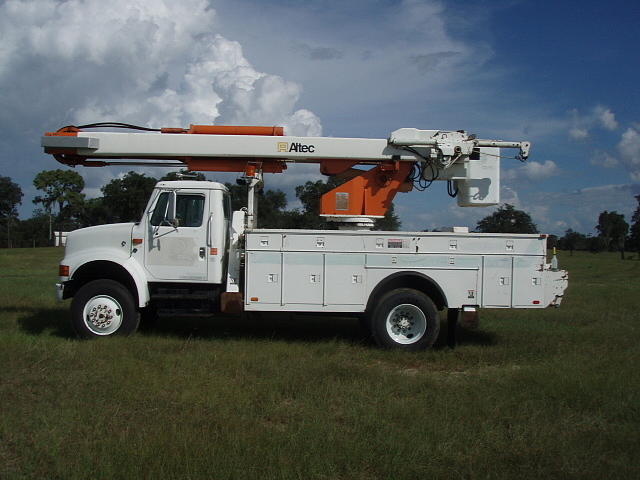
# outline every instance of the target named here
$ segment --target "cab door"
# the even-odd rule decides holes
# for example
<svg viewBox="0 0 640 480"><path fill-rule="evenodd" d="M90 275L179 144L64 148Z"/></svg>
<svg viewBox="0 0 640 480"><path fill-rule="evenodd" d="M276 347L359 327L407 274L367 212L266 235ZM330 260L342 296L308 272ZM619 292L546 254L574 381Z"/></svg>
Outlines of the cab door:
<svg viewBox="0 0 640 480"><path fill-rule="evenodd" d="M172 192L167 190L160 192L149 214L146 218L148 238L145 250L145 268L155 279L164 280L187 281L207 281L208 277L207 260L207 233L209 214L209 200L208 191L204 190L177 190L175 200L175 225L170 224L166 218L166 214Z"/></svg>

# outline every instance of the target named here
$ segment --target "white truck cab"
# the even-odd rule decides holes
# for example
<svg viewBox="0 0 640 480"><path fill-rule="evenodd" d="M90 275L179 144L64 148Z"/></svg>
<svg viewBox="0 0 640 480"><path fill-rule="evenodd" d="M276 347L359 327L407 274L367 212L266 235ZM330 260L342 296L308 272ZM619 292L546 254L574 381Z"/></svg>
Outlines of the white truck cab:
<svg viewBox="0 0 640 480"><path fill-rule="evenodd" d="M150 282L199 282L221 284L225 273L225 254L227 247L231 208L229 194L226 187L220 183L205 181L158 182L140 223L134 225L132 231L132 256L144 269Z"/></svg>

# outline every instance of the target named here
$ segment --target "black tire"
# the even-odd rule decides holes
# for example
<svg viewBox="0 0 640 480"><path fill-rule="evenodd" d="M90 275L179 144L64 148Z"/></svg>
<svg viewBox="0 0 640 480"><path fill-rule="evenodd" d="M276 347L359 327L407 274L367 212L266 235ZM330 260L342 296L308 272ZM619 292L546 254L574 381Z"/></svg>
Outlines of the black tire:
<svg viewBox="0 0 640 480"><path fill-rule="evenodd" d="M118 282L111 280L105 279L90 282L80 288L73 298L71 305L71 315L72 325L78 336L82 338L93 338L117 335L129 335L135 332L139 325L139 313L132 294L128 289Z"/></svg>
<svg viewBox="0 0 640 480"><path fill-rule="evenodd" d="M373 337L376 343L381 347L409 351L417 351L426 349L432 346L438 337L440 326L440 322L438 312L432 300L422 292L412 289L402 288L393 290L384 295L373 309L370 318L370 324Z"/></svg>

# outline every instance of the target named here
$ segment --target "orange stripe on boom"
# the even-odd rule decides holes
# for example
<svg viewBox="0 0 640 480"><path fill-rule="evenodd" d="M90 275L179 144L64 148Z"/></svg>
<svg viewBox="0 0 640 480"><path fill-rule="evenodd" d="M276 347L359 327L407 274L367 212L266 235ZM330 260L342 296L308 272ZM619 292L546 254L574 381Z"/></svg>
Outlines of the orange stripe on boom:
<svg viewBox="0 0 640 480"><path fill-rule="evenodd" d="M246 135L269 136L284 136L284 128L275 126L233 126L211 125L191 125L189 130L180 133L196 134L219 135Z"/></svg>
<svg viewBox="0 0 640 480"><path fill-rule="evenodd" d="M55 132L47 132L46 131L45 136L77 136L77 133L81 130L76 127L70 126L68 127L64 127Z"/></svg>

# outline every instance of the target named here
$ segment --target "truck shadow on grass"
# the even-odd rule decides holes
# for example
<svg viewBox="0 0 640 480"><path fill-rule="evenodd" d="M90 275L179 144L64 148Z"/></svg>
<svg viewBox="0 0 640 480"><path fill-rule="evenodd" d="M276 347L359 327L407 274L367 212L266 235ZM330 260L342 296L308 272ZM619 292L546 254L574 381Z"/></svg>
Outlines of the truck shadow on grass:
<svg viewBox="0 0 640 480"><path fill-rule="evenodd" d="M208 319L178 318L160 318L152 325L141 325L142 334L150 336L156 335L184 337L238 339L270 339L278 341L299 342L324 342L330 340L373 347L373 341L362 326L357 318L348 317L289 314L262 314L240 317L220 317ZM491 332L458 328L457 337L459 344L483 345L487 346L496 344L496 335ZM435 348L447 348L447 333L446 322L443 322Z"/></svg>
<svg viewBox="0 0 640 480"><path fill-rule="evenodd" d="M77 338L71 326L68 312L62 309L48 308L40 309L36 308L30 309L20 308L13 311L24 313L17 318L17 322L20 328L27 333L33 335L41 335L46 332L51 335L64 338ZM0 308L0 312L6 312L7 308Z"/></svg>
<svg viewBox="0 0 640 480"><path fill-rule="evenodd" d="M316 342L337 341L355 345L374 346L373 342L356 318L331 316L317 316L294 314L263 314L239 317L183 318L160 318L152 324L141 323L139 334L151 338L155 336L167 336L189 338L242 340L243 339L254 339L296 342ZM37 309L0 307L0 313L18 313L17 322L21 330L32 335L51 335L63 338L77 338L71 326L68 311L61 309L51 308ZM478 330L469 330L458 328L457 337L459 345L493 345L497 343L495 333ZM447 348L447 333L446 322L442 322L440 334L434 348Z"/></svg>
<svg viewBox="0 0 640 480"><path fill-rule="evenodd" d="M144 335L154 336L154 335L213 339L218 338L239 340L246 339L270 339L278 341L299 342L321 342L329 340L335 340L353 344L366 344L368 340L366 334L360 327L357 319L341 317L324 317L282 314L263 314L238 317L186 318L160 318L152 325L141 325L141 330Z"/></svg>

